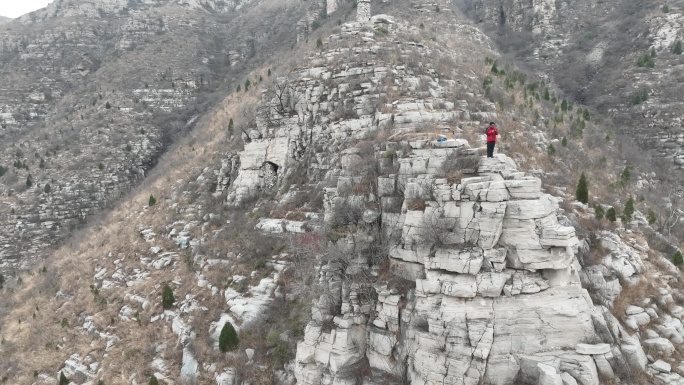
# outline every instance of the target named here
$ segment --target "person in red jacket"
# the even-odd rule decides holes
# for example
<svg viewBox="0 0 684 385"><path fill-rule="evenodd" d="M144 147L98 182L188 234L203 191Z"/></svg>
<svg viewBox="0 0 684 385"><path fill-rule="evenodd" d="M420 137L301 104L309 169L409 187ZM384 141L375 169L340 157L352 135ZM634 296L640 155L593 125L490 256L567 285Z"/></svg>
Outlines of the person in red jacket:
<svg viewBox="0 0 684 385"><path fill-rule="evenodd" d="M498 131L494 122L490 122L489 128L488 126L486 130L487 142L487 157L489 158L493 158L493 154L496 141L496 136L498 135Z"/></svg>

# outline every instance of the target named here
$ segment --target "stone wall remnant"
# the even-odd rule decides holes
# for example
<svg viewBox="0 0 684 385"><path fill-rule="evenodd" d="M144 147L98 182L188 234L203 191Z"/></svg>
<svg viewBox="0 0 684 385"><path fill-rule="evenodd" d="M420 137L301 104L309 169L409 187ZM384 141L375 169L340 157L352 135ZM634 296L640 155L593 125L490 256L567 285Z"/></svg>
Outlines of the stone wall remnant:
<svg viewBox="0 0 684 385"><path fill-rule="evenodd" d="M358 0L357 7L357 22L365 24L370 23L371 19L371 5L370 0Z"/></svg>

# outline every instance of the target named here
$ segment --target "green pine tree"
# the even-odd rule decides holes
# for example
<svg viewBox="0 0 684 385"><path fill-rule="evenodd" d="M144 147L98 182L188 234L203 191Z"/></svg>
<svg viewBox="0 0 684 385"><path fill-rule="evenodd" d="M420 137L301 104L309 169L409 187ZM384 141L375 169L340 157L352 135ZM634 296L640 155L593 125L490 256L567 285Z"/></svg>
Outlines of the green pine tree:
<svg viewBox="0 0 684 385"><path fill-rule="evenodd" d="M586 177L584 173L582 173L579 180L576 190L576 200L583 203L588 203L588 183L586 179Z"/></svg>
<svg viewBox="0 0 684 385"><path fill-rule="evenodd" d="M148 203L149 206L154 206L156 204L156 200L153 195L150 195Z"/></svg>
<svg viewBox="0 0 684 385"><path fill-rule="evenodd" d="M108 101L105 106L106 109L110 109L111 107L111 105Z"/></svg>
<svg viewBox="0 0 684 385"><path fill-rule="evenodd" d="M601 220L603 219L605 215L605 211L602 205L600 204L599 204L595 206L595 217L597 220Z"/></svg>
<svg viewBox="0 0 684 385"><path fill-rule="evenodd" d="M682 42L679 40L677 40L674 44L672 50L673 53L677 55L681 55L684 51L684 48Z"/></svg>
<svg viewBox="0 0 684 385"><path fill-rule="evenodd" d="M155 376L151 376L150 381L149 379L148 385L159 385L159 383L156 377Z"/></svg>
<svg viewBox="0 0 684 385"><path fill-rule="evenodd" d="M548 148L547 149L547 154L550 156L554 156L556 152L555 147L554 148L553 144L549 144Z"/></svg>
<svg viewBox="0 0 684 385"><path fill-rule="evenodd" d="M630 176L630 172L628 167L625 167L623 171L620 176L620 180L622 185L624 186L629 182Z"/></svg>
<svg viewBox="0 0 684 385"><path fill-rule="evenodd" d="M565 137L563 137L561 143L561 144L563 147L567 147L568 141L567 143L567 138Z"/></svg>
<svg viewBox="0 0 684 385"><path fill-rule="evenodd" d="M46 194L50 194L51 192L51 187L49 183L44 186L44 191Z"/></svg>
<svg viewBox="0 0 684 385"><path fill-rule="evenodd" d="M606 217L609 221L614 222L617 220L617 215L616 211L614 207L612 207L608 209L606 213Z"/></svg>
<svg viewBox="0 0 684 385"><path fill-rule="evenodd" d="M657 218L655 212L651 209L649 209L647 216L647 218L649 225L653 225L657 220Z"/></svg>
<svg viewBox="0 0 684 385"><path fill-rule="evenodd" d="M30 188L32 186L33 182L31 174L30 173L27 177L26 181L25 183L27 188Z"/></svg>
<svg viewBox="0 0 684 385"><path fill-rule="evenodd" d="M631 221L632 216L635 210L634 205L634 200L631 196L627 201L623 210L623 219L627 222Z"/></svg>
<svg viewBox="0 0 684 385"><path fill-rule="evenodd" d="M676 266L681 266L683 263L684 265L684 259L682 254L681 251L678 251L673 255L672 260L673 264Z"/></svg>
<svg viewBox="0 0 684 385"><path fill-rule="evenodd" d="M590 115L589 111L585 108L583 111L583 119L588 121L589 119L590 121Z"/></svg>
<svg viewBox="0 0 684 385"><path fill-rule="evenodd" d="M237 347L239 343L239 339L236 330L230 322L226 322L223 327L220 334L219 339L219 348L221 352L225 352L233 350Z"/></svg>
<svg viewBox="0 0 684 385"><path fill-rule="evenodd" d="M63 372L59 374L61 375L60 376L58 385L69 385L69 381L66 377Z"/></svg>
<svg viewBox="0 0 684 385"><path fill-rule="evenodd" d="M175 300L174 296L173 291L169 286L168 284L164 284L162 292L162 305L164 309L168 309L172 307Z"/></svg>

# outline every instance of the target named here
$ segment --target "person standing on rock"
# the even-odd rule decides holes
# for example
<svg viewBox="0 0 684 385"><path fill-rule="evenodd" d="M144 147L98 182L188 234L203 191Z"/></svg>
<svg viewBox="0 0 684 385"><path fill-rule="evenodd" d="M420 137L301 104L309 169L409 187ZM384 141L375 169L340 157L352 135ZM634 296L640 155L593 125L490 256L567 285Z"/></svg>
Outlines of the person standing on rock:
<svg viewBox="0 0 684 385"><path fill-rule="evenodd" d="M493 158L494 146L495 148L496 140L496 136L498 135L498 131L494 122L490 122L490 123L486 130L487 142L487 157L489 158Z"/></svg>

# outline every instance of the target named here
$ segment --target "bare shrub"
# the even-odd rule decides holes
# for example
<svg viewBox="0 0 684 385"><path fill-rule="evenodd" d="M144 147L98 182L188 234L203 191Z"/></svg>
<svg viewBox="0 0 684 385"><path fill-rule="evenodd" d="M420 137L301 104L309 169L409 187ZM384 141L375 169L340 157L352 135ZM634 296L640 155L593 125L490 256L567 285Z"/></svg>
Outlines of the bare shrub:
<svg viewBox="0 0 684 385"><path fill-rule="evenodd" d="M438 172L439 176L447 179L448 183L452 184L460 182L464 173L472 173L476 171L480 161L479 155L459 155L458 152L453 152L445 159Z"/></svg>
<svg viewBox="0 0 684 385"><path fill-rule="evenodd" d="M626 315L625 311L628 306L641 303L644 298L656 298L659 294L658 289L650 282L644 278L635 284L623 284L623 289L619 296L613 301L612 312L616 317L624 319Z"/></svg>
<svg viewBox="0 0 684 385"><path fill-rule="evenodd" d="M331 224L331 228L340 228L355 225L362 219L364 208L361 206L353 203L348 199L342 199L337 202L333 210L333 214Z"/></svg>
<svg viewBox="0 0 684 385"><path fill-rule="evenodd" d="M407 206L409 210L414 211L421 211L425 210L426 206L426 205L425 201L419 198L415 198L410 201L409 201Z"/></svg>
<svg viewBox="0 0 684 385"><path fill-rule="evenodd" d="M438 247L446 245L451 234L451 227L446 219L441 217L437 214L433 213L434 214L425 215L420 227L418 230L418 238L424 243Z"/></svg>

